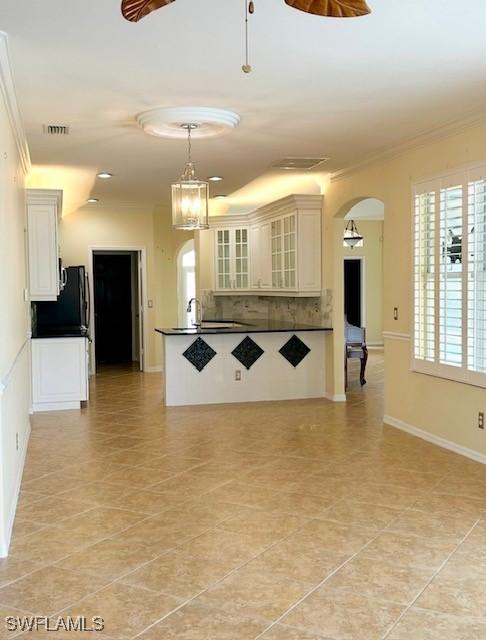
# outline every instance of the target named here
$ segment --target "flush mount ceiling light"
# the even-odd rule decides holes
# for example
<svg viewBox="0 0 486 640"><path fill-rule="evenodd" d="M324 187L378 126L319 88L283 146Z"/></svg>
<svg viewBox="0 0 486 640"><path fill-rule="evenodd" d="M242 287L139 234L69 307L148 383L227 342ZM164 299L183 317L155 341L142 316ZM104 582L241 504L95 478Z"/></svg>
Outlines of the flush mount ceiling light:
<svg viewBox="0 0 486 640"><path fill-rule="evenodd" d="M108 172L104 172L104 171L97 174L97 177L101 179L109 179L113 177L113 174Z"/></svg>
<svg viewBox="0 0 486 640"><path fill-rule="evenodd" d="M210 176L208 179L208 181L214 182L218 182L223 180L223 177L219 176Z"/></svg>
<svg viewBox="0 0 486 640"><path fill-rule="evenodd" d="M192 131L192 138L207 138L221 135L238 126L241 117L234 112L219 108L205 107L163 107L153 109L139 114L136 118L138 123L146 133L157 137L178 138L186 138L186 131L182 125L189 123L197 125Z"/></svg>
<svg viewBox="0 0 486 640"><path fill-rule="evenodd" d="M223 199L227 198L227 195L222 194L218 194L218 195L213 196L213 199Z"/></svg>
<svg viewBox="0 0 486 640"><path fill-rule="evenodd" d="M346 18L363 16L372 12L364 0L284 0L287 5L304 12L320 16L338 18ZM149 14L170 4L176 0L122 0L121 8L123 16L129 21L137 22ZM249 62L249 16L255 12L255 0L244 0L245 4L245 62L242 66L243 72L249 74L253 70Z"/></svg>
<svg viewBox="0 0 486 640"><path fill-rule="evenodd" d="M87 203L93 204L94 203L98 203L99 201L99 199L97 198L89 198L87 201Z"/></svg>
<svg viewBox="0 0 486 640"><path fill-rule="evenodd" d="M186 163L184 171L179 182L172 184L172 217L173 227L177 229L190 230L209 229L209 183L204 181L198 180L195 173L195 166L192 160L192 135L198 128L197 123L183 123L181 128L187 136L188 142L188 159Z"/></svg>
<svg viewBox="0 0 486 640"><path fill-rule="evenodd" d="M349 248L353 249L359 242L363 240L363 236L359 232L354 220L349 220L346 226L344 233L344 239L343 237L344 242Z"/></svg>

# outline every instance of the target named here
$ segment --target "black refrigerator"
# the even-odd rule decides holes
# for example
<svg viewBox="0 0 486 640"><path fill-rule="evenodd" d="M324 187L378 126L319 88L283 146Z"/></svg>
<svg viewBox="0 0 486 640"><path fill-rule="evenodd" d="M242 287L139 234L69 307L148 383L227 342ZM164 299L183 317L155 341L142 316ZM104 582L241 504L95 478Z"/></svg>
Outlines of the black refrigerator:
<svg viewBox="0 0 486 640"><path fill-rule="evenodd" d="M67 267L67 281L56 302L37 302L32 304L32 325L33 337L89 337L90 298L88 277L84 266Z"/></svg>

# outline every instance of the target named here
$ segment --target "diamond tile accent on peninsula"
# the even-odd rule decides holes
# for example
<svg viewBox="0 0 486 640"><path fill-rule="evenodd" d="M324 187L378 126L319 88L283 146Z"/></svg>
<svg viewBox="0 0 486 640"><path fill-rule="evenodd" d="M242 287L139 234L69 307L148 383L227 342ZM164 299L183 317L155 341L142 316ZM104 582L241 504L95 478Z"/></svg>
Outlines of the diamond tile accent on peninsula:
<svg viewBox="0 0 486 640"><path fill-rule="evenodd" d="M301 340L294 334L279 351L281 354L292 366L297 367L308 354L312 350Z"/></svg>
<svg viewBox="0 0 486 640"><path fill-rule="evenodd" d="M248 371L259 358L263 355L264 351L257 343L248 336L246 336L232 352L232 354Z"/></svg>
<svg viewBox="0 0 486 640"><path fill-rule="evenodd" d="M211 360L216 356L216 352L203 340L198 337L182 355L200 372L204 369Z"/></svg>

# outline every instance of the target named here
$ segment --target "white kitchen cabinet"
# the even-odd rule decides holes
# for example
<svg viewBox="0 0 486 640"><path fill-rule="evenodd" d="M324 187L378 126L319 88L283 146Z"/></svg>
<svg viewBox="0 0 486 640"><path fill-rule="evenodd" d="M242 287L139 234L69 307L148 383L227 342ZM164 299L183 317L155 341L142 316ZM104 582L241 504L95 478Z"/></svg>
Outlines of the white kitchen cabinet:
<svg viewBox="0 0 486 640"><path fill-rule="evenodd" d="M34 411L53 411L79 408L81 401L88 401L88 366L89 362L88 339L81 337L65 337L61 338L41 338L32 340L32 375L33 407Z"/></svg>
<svg viewBox="0 0 486 640"><path fill-rule="evenodd" d="M250 263L249 240L249 227L227 227L214 230L215 246L215 286L218 291L228 291L235 292L235 290L242 291L248 290L250 286Z"/></svg>
<svg viewBox="0 0 486 640"><path fill-rule="evenodd" d="M321 227L322 209L322 195L292 195L257 210L247 215L228 216L224 223L206 233L214 233L215 268L214 289L215 295L231 295L236 294L299 297L317 297L321 295L322 281ZM249 226L244 226L244 222L248 222Z"/></svg>
<svg viewBox="0 0 486 640"><path fill-rule="evenodd" d="M31 301L55 301L59 295L62 284L60 280L60 274L58 226L62 210L62 191L54 190L32 189L27 191L27 218L28 242L29 284Z"/></svg>
<svg viewBox="0 0 486 640"><path fill-rule="evenodd" d="M251 289L259 291L271 290L272 286L271 234L271 222L259 222L251 225L250 232L250 256L251 278L250 283Z"/></svg>

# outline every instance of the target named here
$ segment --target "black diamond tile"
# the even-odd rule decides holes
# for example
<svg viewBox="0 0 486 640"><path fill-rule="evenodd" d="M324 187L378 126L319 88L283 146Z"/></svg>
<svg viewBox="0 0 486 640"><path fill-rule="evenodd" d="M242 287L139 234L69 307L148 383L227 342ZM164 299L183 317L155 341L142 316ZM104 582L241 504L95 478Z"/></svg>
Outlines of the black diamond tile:
<svg viewBox="0 0 486 640"><path fill-rule="evenodd" d="M182 355L200 372L204 369L211 360L215 357L216 353L205 341L198 337Z"/></svg>
<svg viewBox="0 0 486 640"><path fill-rule="evenodd" d="M291 364L296 368L300 363L307 355L311 350L306 344L295 335L293 335L287 342L279 351L284 358Z"/></svg>
<svg viewBox="0 0 486 640"><path fill-rule="evenodd" d="M248 370L252 367L255 362L259 359L264 352L262 348L249 337L247 335L232 352L232 355Z"/></svg>

